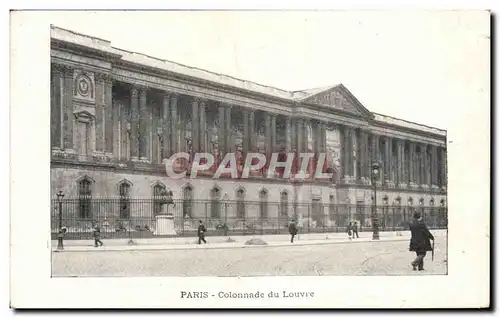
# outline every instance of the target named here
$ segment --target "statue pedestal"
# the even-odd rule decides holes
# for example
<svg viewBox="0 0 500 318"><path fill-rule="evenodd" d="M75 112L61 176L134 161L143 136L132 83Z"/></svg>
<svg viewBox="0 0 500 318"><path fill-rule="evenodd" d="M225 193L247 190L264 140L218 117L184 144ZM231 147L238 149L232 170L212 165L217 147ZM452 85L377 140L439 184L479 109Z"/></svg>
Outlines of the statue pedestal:
<svg viewBox="0 0 500 318"><path fill-rule="evenodd" d="M174 225L174 218L173 214L169 213L167 213L167 206L166 204L162 206L162 214L157 215L156 218L156 228L153 234L156 235L177 235Z"/></svg>
<svg viewBox="0 0 500 318"><path fill-rule="evenodd" d="M154 233L152 234L157 235L177 235L177 234L174 227L174 219L173 215L157 215L156 218L156 228Z"/></svg>

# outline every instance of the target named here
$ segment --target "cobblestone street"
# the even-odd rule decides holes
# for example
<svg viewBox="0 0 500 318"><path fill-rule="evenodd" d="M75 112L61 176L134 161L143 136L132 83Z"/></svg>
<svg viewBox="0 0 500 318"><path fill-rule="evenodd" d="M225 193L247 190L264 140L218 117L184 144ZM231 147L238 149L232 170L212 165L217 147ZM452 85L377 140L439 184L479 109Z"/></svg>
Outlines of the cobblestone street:
<svg viewBox="0 0 500 318"><path fill-rule="evenodd" d="M408 241L352 242L336 244L300 246L245 248L180 250L136 251L77 252L53 253L52 264L53 276L192 276L258 276L281 275L398 275L447 274L446 253L447 249L446 237L436 237L435 258L432 262L430 252L425 260L425 272L415 272L411 270L410 262L414 257L414 253L408 252Z"/></svg>

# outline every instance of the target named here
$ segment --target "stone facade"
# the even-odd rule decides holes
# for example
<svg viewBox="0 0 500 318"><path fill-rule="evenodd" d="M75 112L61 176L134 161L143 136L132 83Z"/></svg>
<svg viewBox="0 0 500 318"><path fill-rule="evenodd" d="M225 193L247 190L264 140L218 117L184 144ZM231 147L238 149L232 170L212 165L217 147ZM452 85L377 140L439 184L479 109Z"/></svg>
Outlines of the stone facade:
<svg viewBox="0 0 500 318"><path fill-rule="evenodd" d="M370 112L342 84L319 89L291 92L265 86L113 48L110 42L53 27L51 31L51 146L51 193L61 190L70 198L78 198L82 193L80 181L84 180L88 185L84 195L95 197L120 197L120 183L128 183L128 196L135 198L151 198L154 194L154 186L159 184L173 191L175 198L183 198L186 185L193 190L190 198L196 200L213 200L213 188L218 188L226 200L237 200L238 190L242 189L245 201L261 201L263 190L269 202L280 202L285 191L290 202L346 203L372 205L373 189L370 166L374 160L381 163L381 177L378 182L377 197L379 204L421 205L446 204L446 132L441 130ZM277 177L268 179L258 174L247 180L213 179L208 175L197 178L176 180L167 177L161 160L181 151L193 153L210 151L219 161L226 152L235 152L243 156L249 152L260 152L269 156L274 152L327 152L327 165L334 175L328 182L309 180L299 183Z"/></svg>

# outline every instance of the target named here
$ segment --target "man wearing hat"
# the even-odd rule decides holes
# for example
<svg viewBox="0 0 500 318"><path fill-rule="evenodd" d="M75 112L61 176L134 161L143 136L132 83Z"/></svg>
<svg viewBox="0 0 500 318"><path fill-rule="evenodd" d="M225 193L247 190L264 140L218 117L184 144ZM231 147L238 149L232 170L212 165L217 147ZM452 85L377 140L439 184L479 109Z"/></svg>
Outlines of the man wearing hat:
<svg viewBox="0 0 500 318"><path fill-rule="evenodd" d="M424 258L426 255L427 251L433 251L430 241L435 239L428 229L424 222L420 213L415 211L413 218L414 218L410 225L411 237L409 250L416 252L416 256L415 260L411 264L414 271L418 269L420 271L424 270Z"/></svg>
<svg viewBox="0 0 500 318"><path fill-rule="evenodd" d="M202 221L203 220L199 220L199 224L197 232L198 238L198 244L201 244L202 240L203 241L205 245L206 243L205 236L206 228Z"/></svg>
<svg viewBox="0 0 500 318"><path fill-rule="evenodd" d="M291 235L291 243L293 243L294 239L298 232L297 226L294 220L295 219L291 219L288 228L289 228L289 232Z"/></svg>

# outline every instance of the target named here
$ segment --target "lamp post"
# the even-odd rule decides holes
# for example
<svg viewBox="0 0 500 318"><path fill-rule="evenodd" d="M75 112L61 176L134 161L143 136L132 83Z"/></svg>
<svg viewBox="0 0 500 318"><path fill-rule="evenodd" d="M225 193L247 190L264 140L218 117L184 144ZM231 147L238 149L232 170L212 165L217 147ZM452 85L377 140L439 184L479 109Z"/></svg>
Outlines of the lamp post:
<svg viewBox="0 0 500 318"><path fill-rule="evenodd" d="M228 200L228 196L227 192L226 192L223 197L224 206L225 210L225 224L227 224L227 214Z"/></svg>
<svg viewBox="0 0 500 318"><path fill-rule="evenodd" d="M58 225L58 243L57 250L63 250L63 235L62 216L62 201L64 197L64 194L61 189L56 195L57 196L59 212L58 210L58 216L59 220Z"/></svg>
<svg viewBox="0 0 500 318"><path fill-rule="evenodd" d="M377 186L377 182L380 172L380 166L377 162L373 162L375 163L372 163L372 175L371 173L374 194L373 195L373 203L371 219L372 219L373 240L380 240L378 223L377 206L377 195L376 191Z"/></svg>

